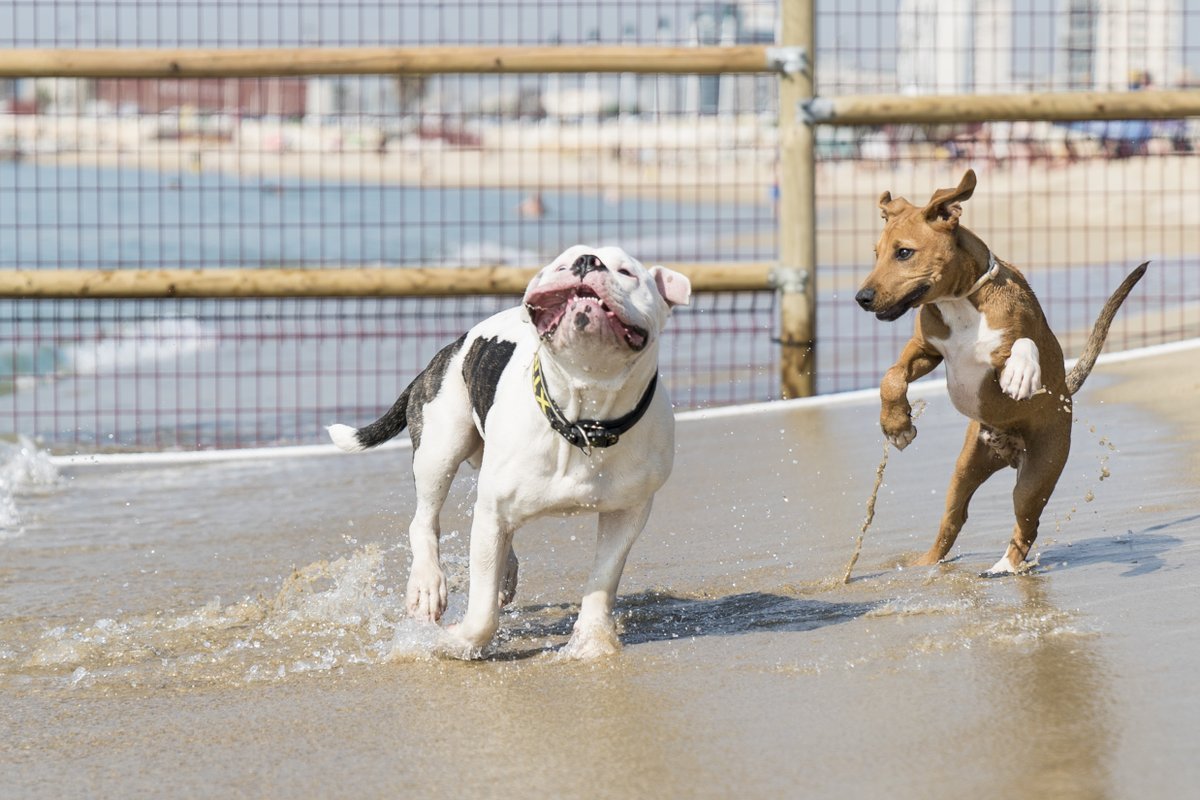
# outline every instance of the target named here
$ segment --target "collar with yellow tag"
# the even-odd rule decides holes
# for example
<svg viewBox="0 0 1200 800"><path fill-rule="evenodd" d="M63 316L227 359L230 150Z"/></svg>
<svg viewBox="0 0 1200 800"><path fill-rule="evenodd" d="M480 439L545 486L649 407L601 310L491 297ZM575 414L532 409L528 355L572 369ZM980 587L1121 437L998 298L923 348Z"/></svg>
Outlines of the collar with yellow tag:
<svg viewBox="0 0 1200 800"><path fill-rule="evenodd" d="M621 436L632 428L645 414L653 398L657 383L657 373L651 380L635 408L626 414L614 420L603 420L581 419L573 423L567 419L558 405L549 394L542 369L539 355L535 354L532 366L532 378L534 397L551 427L572 445L590 456L592 448L605 448L616 444Z"/></svg>

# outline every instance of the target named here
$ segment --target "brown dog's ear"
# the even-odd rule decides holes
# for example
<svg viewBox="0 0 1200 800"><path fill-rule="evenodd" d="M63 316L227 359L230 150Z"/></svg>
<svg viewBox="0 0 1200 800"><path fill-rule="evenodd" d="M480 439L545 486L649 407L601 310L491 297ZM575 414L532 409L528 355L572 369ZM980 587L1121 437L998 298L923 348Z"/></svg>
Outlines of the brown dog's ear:
<svg viewBox="0 0 1200 800"><path fill-rule="evenodd" d="M881 217L886 221L902 212L905 209L911 207L909 203L903 198L892 198L890 191L885 191L879 196L878 205L881 211Z"/></svg>
<svg viewBox="0 0 1200 800"><path fill-rule="evenodd" d="M960 204L971 197L976 186L976 176L973 170L968 169L957 187L952 189L940 189L935 192L923 210L924 218L930 222L940 220L948 222L951 228L957 226L962 209Z"/></svg>

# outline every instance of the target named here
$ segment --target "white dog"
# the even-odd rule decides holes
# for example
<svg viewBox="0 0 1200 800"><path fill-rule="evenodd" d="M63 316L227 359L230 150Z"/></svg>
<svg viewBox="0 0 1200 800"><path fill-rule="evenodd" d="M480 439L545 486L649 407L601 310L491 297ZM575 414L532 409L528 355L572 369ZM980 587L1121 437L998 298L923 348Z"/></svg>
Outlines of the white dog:
<svg viewBox="0 0 1200 800"><path fill-rule="evenodd" d="M620 647L611 609L628 553L649 516L652 498L671 472L674 450L674 417L665 389L657 383L659 337L673 306L690 302L690 283L684 275L657 265L649 269L617 247L592 248L580 245L566 250L532 279L522 305L490 317L438 353L380 420L359 429L334 424L328 431L342 450L355 451L378 445L409 427L418 504L409 530L413 557L406 598L411 615L436 622L447 606L447 587L439 556L439 514L459 465L465 460L480 469L470 542L468 609L452 635L474 656L490 641L498 626L498 608L514 599L519 564L511 543L516 528L541 515L596 511L599 518L595 560L566 655L583 658L613 653Z"/></svg>

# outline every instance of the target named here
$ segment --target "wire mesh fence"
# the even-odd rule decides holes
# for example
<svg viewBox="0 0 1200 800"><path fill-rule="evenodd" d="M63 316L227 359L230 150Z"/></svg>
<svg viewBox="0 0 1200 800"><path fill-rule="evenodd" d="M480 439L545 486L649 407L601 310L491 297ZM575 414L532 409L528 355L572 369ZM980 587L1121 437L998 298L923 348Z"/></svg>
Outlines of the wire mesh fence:
<svg viewBox="0 0 1200 800"><path fill-rule="evenodd" d="M938 188L955 185L968 166L979 174L979 187L964 208L963 223L1027 275L1069 357L1078 354L1098 309L1127 272L1147 258L1153 262L1146 279L1125 303L1108 338L1108 349L1119 350L1200 335L1200 228L1195 224L1200 210L1200 126L1195 119L1071 122L998 122L944 125L893 124L875 127L823 127L818 129L818 310L821 329L820 384L825 391L873 385L911 331L907 320L887 327L853 306L852 293L873 262L872 248L883 226L874 200L885 190L921 204ZM980 2L953 4L910 0L817 4L817 92L824 97L863 94L1014 94L1053 91L1141 91L1194 86L1200 65L1200 3L1180 0L1132 3L1121 0L1072 0L1058 3Z"/></svg>
<svg viewBox="0 0 1200 800"><path fill-rule="evenodd" d="M768 261L778 257L778 136L778 75L614 74L367 76L162 80L0 79L0 269L538 265L575 242L618 243L645 262ZM824 393L874 385L909 333L908 322L885 325L852 304L881 226L874 200L884 189L919 202L972 167L981 178L963 221L1029 277L1069 354L1077 351L1092 317L1125 271L1148 257L1155 263L1113 325L1110 350L1200 335L1200 282L1196 281L1200 179L1195 119L1057 124L1031 122L817 128L817 389ZM363 419L383 409L440 345L514 298L430 300L7 301L0 305L0 431L36 434L55 447L204 447L315 441L332 417ZM820 95L975 93L1173 88L1191 86L1200 60L1200 4L1189 0L935 3L918 0L817 2L815 78ZM81 4L0 1L0 47L204 47L434 45L712 45L774 42L778 20L776 2L355 2L226 0ZM664 373L677 404L689 407L778 397L776 298L763 293L702 295L694 308L678 311L665 341Z"/></svg>
<svg viewBox="0 0 1200 800"><path fill-rule="evenodd" d="M518 297L473 297L459 298L401 298L194 300L76 300L0 301L0 311L8 321L0 327L0 420L6 428L57 446L90 450L179 449L310 443L322 440L324 426L340 421L359 425L377 418L437 351L482 319L520 301ZM769 334L776 314L773 292L704 293L694 306L678 314L661 345L661 370L672 399L685 407L778 397L778 377L771 362Z"/></svg>

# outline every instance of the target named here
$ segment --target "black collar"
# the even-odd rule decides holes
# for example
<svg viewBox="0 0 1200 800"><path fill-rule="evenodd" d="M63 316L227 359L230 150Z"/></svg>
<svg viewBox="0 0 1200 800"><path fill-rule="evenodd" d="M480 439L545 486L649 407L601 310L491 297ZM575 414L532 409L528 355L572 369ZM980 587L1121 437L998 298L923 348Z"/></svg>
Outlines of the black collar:
<svg viewBox="0 0 1200 800"><path fill-rule="evenodd" d="M569 421L547 390L539 356L535 354L532 367L532 377L534 397L553 429L572 445L580 448L585 454L590 455L592 448L604 448L617 444L620 436L632 428L645 414L654 396L657 382L657 373L651 380L635 408L623 416L611 421L581 419L573 423Z"/></svg>

